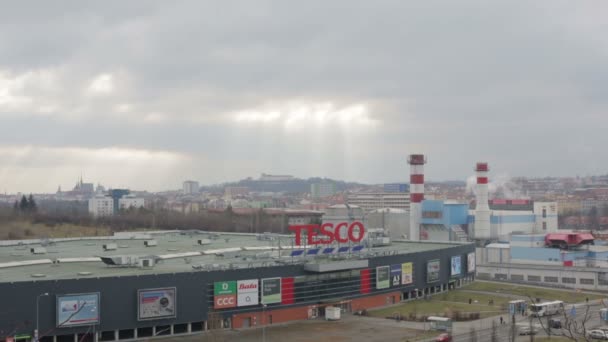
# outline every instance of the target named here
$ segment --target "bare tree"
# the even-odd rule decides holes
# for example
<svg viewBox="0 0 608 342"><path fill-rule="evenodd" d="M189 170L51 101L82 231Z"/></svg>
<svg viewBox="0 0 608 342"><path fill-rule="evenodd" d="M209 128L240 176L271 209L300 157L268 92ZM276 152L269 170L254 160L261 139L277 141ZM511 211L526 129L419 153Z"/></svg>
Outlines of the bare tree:
<svg viewBox="0 0 608 342"><path fill-rule="evenodd" d="M491 342L496 342L498 341L497 330L496 323L493 319L492 323L491 334Z"/></svg>
<svg viewBox="0 0 608 342"><path fill-rule="evenodd" d="M591 306L587 303L583 306L576 306L573 303L569 310L564 306L555 317L559 318L561 324L560 335L565 338L572 341L585 341L589 342L594 340L588 336L588 331L590 330L587 326L591 317L590 312ZM542 330L549 336L554 334L553 328L551 322L553 318L547 317L546 321L539 316L530 316L530 327L532 330L532 322L537 320ZM579 308L584 309L584 314L579 318L576 314L576 310ZM535 302L530 298L532 305ZM531 334L531 336L531 342L533 339Z"/></svg>
<svg viewBox="0 0 608 342"><path fill-rule="evenodd" d="M472 342L477 342L477 333L474 327L472 325L470 328L469 337L469 341Z"/></svg>

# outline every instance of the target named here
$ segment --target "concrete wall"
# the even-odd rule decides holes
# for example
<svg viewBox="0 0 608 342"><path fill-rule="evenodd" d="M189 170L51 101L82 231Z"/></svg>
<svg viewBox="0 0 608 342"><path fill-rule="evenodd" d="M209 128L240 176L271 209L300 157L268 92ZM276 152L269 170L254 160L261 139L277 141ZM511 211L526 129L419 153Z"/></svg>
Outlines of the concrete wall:
<svg viewBox="0 0 608 342"><path fill-rule="evenodd" d="M572 267L533 267L525 265L514 265L488 264L482 265L478 264L476 270L478 279L511 281L521 283L527 283L552 287L559 287L594 290L608 290L608 281L600 281L601 277L601 272L584 268ZM574 283L564 281L574 279Z"/></svg>

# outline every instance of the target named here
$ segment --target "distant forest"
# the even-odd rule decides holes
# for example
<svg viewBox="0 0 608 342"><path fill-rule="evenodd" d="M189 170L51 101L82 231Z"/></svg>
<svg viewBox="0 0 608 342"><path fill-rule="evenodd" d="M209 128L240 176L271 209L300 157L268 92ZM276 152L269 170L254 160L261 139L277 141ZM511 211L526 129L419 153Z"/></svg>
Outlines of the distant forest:
<svg viewBox="0 0 608 342"><path fill-rule="evenodd" d="M88 214L88 206L86 202L70 201L40 201L37 212L15 210L14 206L5 204L0 205L0 240L3 235L11 239L43 237L47 230L56 227L69 226L72 231L69 236L77 236L93 228L105 228L112 232L142 229L165 230L198 230L254 233L273 232L279 233L287 231L287 217L279 215L269 215L261 209L251 213L243 214L235 213L230 206L225 210L212 210L186 214L165 209L151 209L141 208L122 211L113 216L95 218Z"/></svg>

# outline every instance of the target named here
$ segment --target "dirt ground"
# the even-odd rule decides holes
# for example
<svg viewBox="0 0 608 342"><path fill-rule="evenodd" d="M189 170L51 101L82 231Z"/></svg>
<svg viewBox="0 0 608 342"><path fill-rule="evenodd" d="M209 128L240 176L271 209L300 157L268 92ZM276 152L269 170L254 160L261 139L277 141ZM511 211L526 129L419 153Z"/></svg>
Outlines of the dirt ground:
<svg viewBox="0 0 608 342"><path fill-rule="evenodd" d="M287 324L275 325L265 328L265 340L261 328L247 329L236 331L207 332L203 334L185 337L178 337L161 339L167 342L183 342L198 341L221 342L229 341L258 342L262 341L271 342L280 342L284 341L295 342L315 342L328 341L335 342L358 341L375 341L379 342L415 340L425 336L423 331L408 329L391 320L352 316L346 315L339 321L330 321L318 320L291 322Z"/></svg>

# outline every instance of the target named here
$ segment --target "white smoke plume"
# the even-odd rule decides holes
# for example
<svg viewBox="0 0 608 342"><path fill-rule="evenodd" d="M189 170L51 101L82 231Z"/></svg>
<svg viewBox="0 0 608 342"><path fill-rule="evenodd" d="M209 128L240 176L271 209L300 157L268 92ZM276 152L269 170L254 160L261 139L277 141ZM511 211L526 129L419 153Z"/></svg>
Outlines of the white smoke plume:
<svg viewBox="0 0 608 342"><path fill-rule="evenodd" d="M489 199L497 198L506 199L528 199L528 196L525 196L523 192L511 179L510 175L502 173L490 178L488 185ZM476 196L476 175L472 175L467 178L466 183L466 193L467 195L471 194Z"/></svg>

